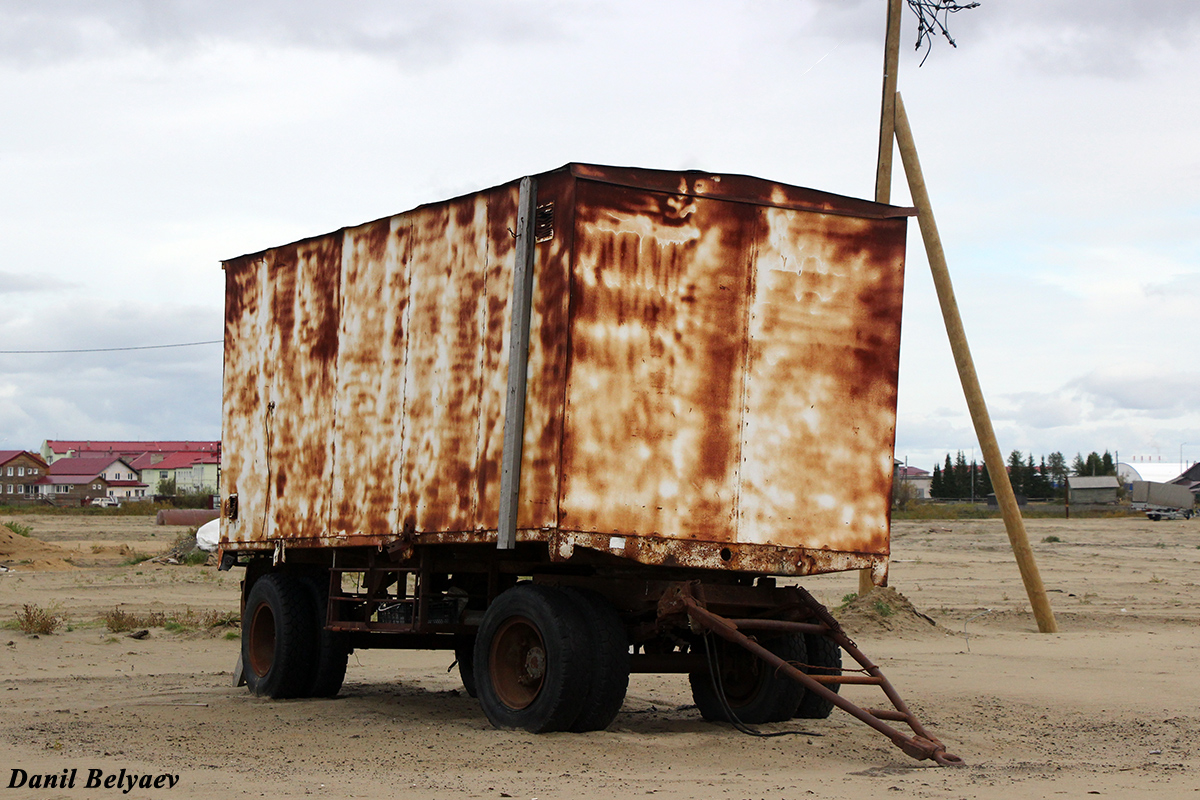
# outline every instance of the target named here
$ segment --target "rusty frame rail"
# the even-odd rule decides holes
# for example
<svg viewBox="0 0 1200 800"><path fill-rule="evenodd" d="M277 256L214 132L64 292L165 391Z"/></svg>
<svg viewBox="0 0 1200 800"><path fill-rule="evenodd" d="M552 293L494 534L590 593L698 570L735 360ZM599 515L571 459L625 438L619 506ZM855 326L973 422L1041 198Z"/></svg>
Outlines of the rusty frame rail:
<svg viewBox="0 0 1200 800"><path fill-rule="evenodd" d="M960 757L947 753L944 745L924 727L907 706L877 665L870 661L847 635L826 608L801 587L795 587L802 603L819 622L793 622L771 619L728 619L709 611L693 593L690 586L686 585L674 596L675 604L686 613L696 633L710 632L744 648L770 665L777 671L801 683L807 691L813 692L887 737L906 754L918 760L929 759L942 766L961 766L964 762ZM809 675L768 650L746 635L743 630L818 634L832 639L862 667L866 675ZM825 683L878 685L895 709L865 709L828 688ZM913 733L909 735L887 724L885 721L906 723Z"/></svg>

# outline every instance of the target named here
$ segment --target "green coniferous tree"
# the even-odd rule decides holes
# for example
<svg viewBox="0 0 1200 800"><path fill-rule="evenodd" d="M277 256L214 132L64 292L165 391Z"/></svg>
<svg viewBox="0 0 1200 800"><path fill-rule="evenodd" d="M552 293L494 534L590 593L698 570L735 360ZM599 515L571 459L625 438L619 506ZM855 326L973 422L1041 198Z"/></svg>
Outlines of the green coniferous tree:
<svg viewBox="0 0 1200 800"><path fill-rule="evenodd" d="M1045 499L1044 484L1043 474L1038 470L1032 452L1030 452L1025 465L1025 473L1027 496L1031 499Z"/></svg>
<svg viewBox="0 0 1200 800"><path fill-rule="evenodd" d="M1065 494L1065 488L1066 478L1069 472L1064 455L1060 452L1055 451L1048 458L1049 474L1053 489L1053 496L1062 498Z"/></svg>
<svg viewBox="0 0 1200 800"><path fill-rule="evenodd" d="M1015 494L1028 496L1025 475L1025 470L1021 451L1017 450L1012 450L1008 460L1008 470L1010 483Z"/></svg>
<svg viewBox="0 0 1200 800"><path fill-rule="evenodd" d="M1080 453L1077 454L1072 463L1071 470L1072 474L1076 476L1083 476L1087 474L1087 463Z"/></svg>
<svg viewBox="0 0 1200 800"><path fill-rule="evenodd" d="M944 483L940 466L935 464L933 468L932 475L930 493L931 497L935 499L943 499L945 495Z"/></svg>
<svg viewBox="0 0 1200 800"><path fill-rule="evenodd" d="M958 494L958 499L969 499L971 496L971 480L969 471L969 467L966 461L964 453L960 449L956 455L954 470Z"/></svg>

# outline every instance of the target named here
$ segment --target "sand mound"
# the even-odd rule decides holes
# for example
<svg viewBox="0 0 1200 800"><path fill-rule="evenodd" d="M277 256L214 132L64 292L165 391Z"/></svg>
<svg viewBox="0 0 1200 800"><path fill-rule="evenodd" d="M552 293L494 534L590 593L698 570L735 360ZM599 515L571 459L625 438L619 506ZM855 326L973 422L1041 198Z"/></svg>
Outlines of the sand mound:
<svg viewBox="0 0 1200 800"><path fill-rule="evenodd" d="M867 595L856 599L839 609L833 610L834 615L849 635L890 633L905 636L923 637L930 636L938 637L947 635L948 631L939 626L932 618L917 610L905 596L890 587L877 587Z"/></svg>
<svg viewBox="0 0 1200 800"><path fill-rule="evenodd" d="M0 563L14 570L31 571L64 570L75 569L65 559L76 555L75 551L38 540L32 537L21 536L0 524Z"/></svg>

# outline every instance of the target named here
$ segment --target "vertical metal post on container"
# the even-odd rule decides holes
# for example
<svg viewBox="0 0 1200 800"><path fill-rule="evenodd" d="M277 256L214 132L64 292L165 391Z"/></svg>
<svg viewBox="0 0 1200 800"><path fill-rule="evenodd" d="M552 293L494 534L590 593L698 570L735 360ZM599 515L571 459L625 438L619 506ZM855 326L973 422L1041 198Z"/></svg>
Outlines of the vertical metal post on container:
<svg viewBox="0 0 1200 800"><path fill-rule="evenodd" d="M534 264L534 227L537 198L537 183L533 177L523 177L520 183L516 231L516 252L511 309L511 325L501 473L497 547L503 549L515 549L523 445Z"/></svg>

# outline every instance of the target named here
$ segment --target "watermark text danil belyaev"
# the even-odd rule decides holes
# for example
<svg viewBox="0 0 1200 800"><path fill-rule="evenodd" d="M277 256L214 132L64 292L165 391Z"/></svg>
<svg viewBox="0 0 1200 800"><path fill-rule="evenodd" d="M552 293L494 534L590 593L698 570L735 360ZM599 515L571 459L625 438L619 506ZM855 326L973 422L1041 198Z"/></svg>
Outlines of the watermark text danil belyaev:
<svg viewBox="0 0 1200 800"><path fill-rule="evenodd" d="M82 774L78 768L67 768L55 773L30 773L20 768L11 768L11 776L6 788L47 789L105 789L127 794L136 789L156 789L173 788L179 780L179 775L167 773L150 774L130 772L123 768L118 771L106 772L98 768L89 768Z"/></svg>

